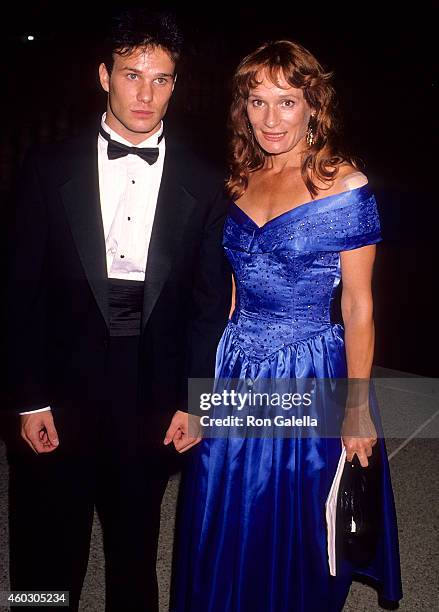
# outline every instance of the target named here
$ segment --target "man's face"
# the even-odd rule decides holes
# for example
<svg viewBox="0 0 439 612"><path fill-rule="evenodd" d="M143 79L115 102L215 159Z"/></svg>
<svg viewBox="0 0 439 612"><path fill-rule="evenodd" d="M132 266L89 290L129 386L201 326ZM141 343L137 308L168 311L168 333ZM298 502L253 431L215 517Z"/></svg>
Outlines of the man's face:
<svg viewBox="0 0 439 612"><path fill-rule="evenodd" d="M143 48L136 48L130 53L126 55L114 54L114 65L110 75L104 63L99 66L99 74L101 85L108 95L106 123L122 137L134 144L138 144L153 134L159 129L161 121L166 112L174 86L175 78L175 65L168 53L161 48Z"/></svg>

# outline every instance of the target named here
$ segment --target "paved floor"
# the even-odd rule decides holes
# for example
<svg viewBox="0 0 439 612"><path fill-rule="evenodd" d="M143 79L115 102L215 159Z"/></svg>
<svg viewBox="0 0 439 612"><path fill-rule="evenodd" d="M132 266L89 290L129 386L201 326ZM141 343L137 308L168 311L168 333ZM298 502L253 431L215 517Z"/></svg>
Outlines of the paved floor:
<svg viewBox="0 0 439 612"><path fill-rule="evenodd" d="M439 419L438 380L414 378L378 368L375 373L384 377L381 381L377 380L377 390L386 434L399 523L400 542L404 595L399 609L403 612L439 612L439 488L438 462L439 454ZM180 479L176 476L170 482L163 502L160 547L158 569L161 597L161 612L167 612L176 498ZM84 588L81 610L95 612L104 611L103 586L103 561L100 524L95 520L88 571ZM7 467L4 454L4 446L0 441L0 591L8 589L7 548ZM373 588L354 582L345 608L345 612L374 612L382 609L378 604Z"/></svg>

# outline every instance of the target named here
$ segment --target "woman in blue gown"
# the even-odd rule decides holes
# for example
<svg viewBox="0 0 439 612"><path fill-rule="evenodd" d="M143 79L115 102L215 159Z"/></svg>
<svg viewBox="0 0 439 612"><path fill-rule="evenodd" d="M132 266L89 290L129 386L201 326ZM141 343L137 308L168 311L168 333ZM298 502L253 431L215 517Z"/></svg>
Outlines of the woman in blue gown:
<svg viewBox="0 0 439 612"><path fill-rule="evenodd" d="M233 159L228 187L232 200L224 232L224 247L232 266L236 292L236 305L217 349L216 379L239 379L254 384L263 379L339 378L369 379L372 362L374 338L371 287L372 268L380 230L375 200L363 173L335 147L334 94L329 75L306 49L287 40L264 45L242 61L234 77L234 98L231 113ZM379 420L372 407L367 406L361 417L365 433L358 437L349 436L349 409L346 413L342 439L336 436L250 437L232 435L205 439L193 449L183 483L178 530L172 612L334 612L342 610L354 573L374 579L383 598L396 601L402 598L396 520L389 470ZM340 561L336 577L329 574L325 504L344 443L349 461L355 453L365 467L377 442L382 454L382 527L374 556L362 565ZM343 326L331 321L331 305L341 279Z"/></svg>

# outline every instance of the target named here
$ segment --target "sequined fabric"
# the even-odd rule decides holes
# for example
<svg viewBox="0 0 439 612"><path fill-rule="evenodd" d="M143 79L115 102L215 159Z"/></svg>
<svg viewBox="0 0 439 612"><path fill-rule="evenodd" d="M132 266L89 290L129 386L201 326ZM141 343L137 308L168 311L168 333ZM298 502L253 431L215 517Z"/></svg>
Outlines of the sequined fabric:
<svg viewBox="0 0 439 612"><path fill-rule="evenodd" d="M235 341L250 360L256 361L266 358L277 351L300 340L323 333L331 328L330 312L332 299L340 279L340 251L380 241L380 228L375 199L367 187L304 204L273 219L260 228L239 208L233 203L226 224L223 243L228 257L232 264L237 287L237 306L227 332L234 335Z"/></svg>

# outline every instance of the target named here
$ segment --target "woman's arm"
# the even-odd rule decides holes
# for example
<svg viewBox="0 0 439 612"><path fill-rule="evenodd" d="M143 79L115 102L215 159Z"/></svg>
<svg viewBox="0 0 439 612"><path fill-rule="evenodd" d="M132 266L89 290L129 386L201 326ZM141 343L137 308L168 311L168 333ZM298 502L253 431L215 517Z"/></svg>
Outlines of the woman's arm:
<svg viewBox="0 0 439 612"><path fill-rule="evenodd" d="M373 357L374 343L373 303L371 287L372 274L376 248L374 244L341 253L341 267L343 288L341 301L342 313L345 329L345 340L348 376L352 380L349 386L345 418L343 426L343 439L349 461L356 453L362 466L368 465L368 458L372 453L372 448L376 441L376 431L369 414L369 381Z"/></svg>
<svg viewBox="0 0 439 612"><path fill-rule="evenodd" d="M343 320L345 328L345 337L348 374L348 378L368 379L370 375L373 357L374 345L373 303L371 287L373 265L376 249L375 245L370 245L341 253L342 293L341 303Z"/></svg>
<svg viewBox="0 0 439 612"><path fill-rule="evenodd" d="M232 289L231 306L229 314L229 318L230 320L232 316L235 309L236 303L236 286L233 274L232 275Z"/></svg>

